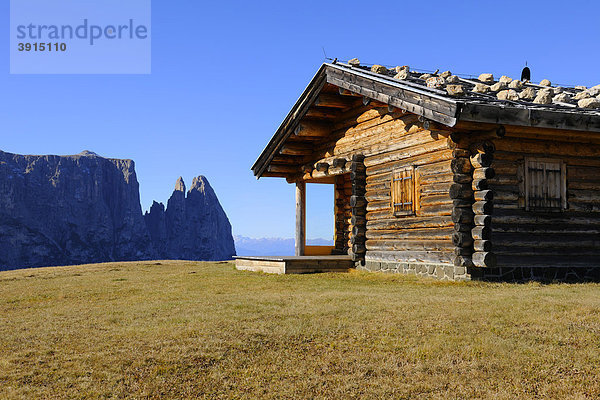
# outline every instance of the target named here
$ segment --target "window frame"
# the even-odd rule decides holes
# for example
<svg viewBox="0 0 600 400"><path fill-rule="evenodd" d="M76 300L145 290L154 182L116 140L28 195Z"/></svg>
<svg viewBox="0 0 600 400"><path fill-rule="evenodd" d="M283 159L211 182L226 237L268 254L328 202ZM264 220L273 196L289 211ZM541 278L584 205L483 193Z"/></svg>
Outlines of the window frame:
<svg viewBox="0 0 600 400"><path fill-rule="evenodd" d="M539 212L561 212L567 210L568 206L567 197L567 173L566 169L567 165L565 161L561 159L551 158L529 157L525 157L523 169L525 208L526 211ZM531 162L552 163L556 163L560 165L560 207L549 207L545 208L541 207L535 207L530 204L530 191L532 182L530 182L530 168L529 166Z"/></svg>
<svg viewBox="0 0 600 400"><path fill-rule="evenodd" d="M393 169L391 178L390 193L390 202L392 215L396 217L408 216L412 216L416 215L417 205L418 201L417 196L416 169L415 166L407 166ZM410 209L396 209L397 201L395 187L398 175L407 172L405 171L410 171L410 177L411 181L410 185L411 195ZM403 191L403 186L399 187L401 198ZM406 176L401 179L405 180ZM406 205L403 202L402 206Z"/></svg>

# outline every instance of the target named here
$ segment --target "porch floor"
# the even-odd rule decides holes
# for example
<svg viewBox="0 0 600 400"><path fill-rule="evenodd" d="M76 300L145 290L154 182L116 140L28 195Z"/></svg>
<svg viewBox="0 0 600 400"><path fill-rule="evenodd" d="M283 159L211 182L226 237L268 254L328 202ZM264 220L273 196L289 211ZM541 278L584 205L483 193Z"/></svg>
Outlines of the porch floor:
<svg viewBox="0 0 600 400"><path fill-rule="evenodd" d="M349 255L330 255L327 256L239 256L235 258L236 269L279 274L294 274L324 272L345 272L354 267L354 263Z"/></svg>

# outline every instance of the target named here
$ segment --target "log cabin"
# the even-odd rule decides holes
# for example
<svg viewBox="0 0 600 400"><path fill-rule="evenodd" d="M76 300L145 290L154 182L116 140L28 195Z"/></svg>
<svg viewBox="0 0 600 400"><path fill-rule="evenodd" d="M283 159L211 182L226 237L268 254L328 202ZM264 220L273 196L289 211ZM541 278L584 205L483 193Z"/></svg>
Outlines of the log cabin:
<svg viewBox="0 0 600 400"><path fill-rule="evenodd" d="M346 63L336 61L322 65L251 168L256 177L279 177L296 186L296 257L274 259L242 257L236 260L239 269L257 269L269 272L308 272L352 267L425 276L448 280L598 280L600 274L600 87L558 87L545 80L536 85L528 80L525 71L521 80L485 74L469 79L447 72L423 73L404 67L362 66L355 58ZM305 192L307 183L334 184L335 246L318 250L305 245Z"/></svg>

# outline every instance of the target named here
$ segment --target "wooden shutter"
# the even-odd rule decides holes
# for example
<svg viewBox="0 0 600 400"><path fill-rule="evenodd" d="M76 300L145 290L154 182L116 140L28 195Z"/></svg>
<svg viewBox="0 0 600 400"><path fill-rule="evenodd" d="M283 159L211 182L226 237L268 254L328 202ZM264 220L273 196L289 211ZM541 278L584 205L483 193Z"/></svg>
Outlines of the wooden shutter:
<svg viewBox="0 0 600 400"><path fill-rule="evenodd" d="M391 184L391 206L394 216L409 215L413 214L415 207L415 193L414 168L410 167L394 171Z"/></svg>
<svg viewBox="0 0 600 400"><path fill-rule="evenodd" d="M529 159L525 162L526 194L526 208L529 210L536 210L559 211L566 208L566 171L564 163L559 160Z"/></svg>

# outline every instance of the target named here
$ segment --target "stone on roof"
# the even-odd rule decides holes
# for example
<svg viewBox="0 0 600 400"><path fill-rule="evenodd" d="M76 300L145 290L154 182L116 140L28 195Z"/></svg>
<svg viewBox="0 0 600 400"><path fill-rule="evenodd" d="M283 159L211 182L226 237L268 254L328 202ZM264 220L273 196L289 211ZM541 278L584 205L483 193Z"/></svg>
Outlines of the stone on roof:
<svg viewBox="0 0 600 400"><path fill-rule="evenodd" d="M513 80L509 83L508 87L512 89L522 89L523 87L523 83L519 80Z"/></svg>
<svg viewBox="0 0 600 400"><path fill-rule="evenodd" d="M587 89L587 92L593 97L598 97L596 96L600 95L600 87L594 87Z"/></svg>
<svg viewBox="0 0 600 400"><path fill-rule="evenodd" d="M493 74L488 73L484 73L479 75L478 80L485 83L493 83L494 81L494 79Z"/></svg>
<svg viewBox="0 0 600 400"><path fill-rule="evenodd" d="M472 90L473 92L480 93L488 93L490 90L490 86L483 83L476 83L474 88Z"/></svg>
<svg viewBox="0 0 600 400"><path fill-rule="evenodd" d="M571 96L565 93L562 93L555 95L552 100L555 103L570 103L571 101Z"/></svg>
<svg viewBox="0 0 600 400"><path fill-rule="evenodd" d="M548 90L540 90L537 95L533 101L534 103L539 104L551 104L552 102L552 92Z"/></svg>
<svg viewBox="0 0 600 400"><path fill-rule="evenodd" d="M590 93L586 90L585 90L578 93L574 96L574 100L581 100L585 99L590 98L592 97Z"/></svg>
<svg viewBox="0 0 600 400"><path fill-rule="evenodd" d="M446 83L443 77L431 77L426 80L427 87L432 88L443 88Z"/></svg>
<svg viewBox="0 0 600 400"><path fill-rule="evenodd" d="M600 108L600 100L596 98L587 98L578 101L578 107L583 108L592 108L597 109L595 108Z"/></svg>
<svg viewBox="0 0 600 400"><path fill-rule="evenodd" d="M410 75L408 69L403 69L405 70L400 70L394 77L395 79L399 79L403 80L407 79Z"/></svg>
<svg viewBox="0 0 600 400"><path fill-rule="evenodd" d="M447 85L446 88L447 93L452 96L463 96L465 93L464 89L462 85Z"/></svg>
<svg viewBox="0 0 600 400"><path fill-rule="evenodd" d="M518 101L519 97L516 91L511 89L509 90L503 90L499 92L498 91L497 98L500 100L505 100Z"/></svg>
<svg viewBox="0 0 600 400"><path fill-rule="evenodd" d="M350 64L352 66L356 67L360 66L360 62L358 58L354 58L350 60L349 59L348 64Z"/></svg>
<svg viewBox="0 0 600 400"><path fill-rule="evenodd" d="M535 89L531 87L528 87L523 90L523 91L519 93L519 97L524 100L529 100L529 101L533 100L536 96L537 93Z"/></svg>
<svg viewBox="0 0 600 400"><path fill-rule="evenodd" d="M505 82L500 81L496 83L492 85L491 84L490 90L494 92L496 92L507 89L508 87L507 83Z"/></svg>
<svg viewBox="0 0 600 400"><path fill-rule="evenodd" d="M549 79L544 79L537 85L529 82L513 79L504 74L496 81L493 74L489 73L480 74L477 79L464 79L452 74L449 70L439 73L439 69L432 73L428 73L413 71L406 65L388 69L384 65L360 66L359 59L355 58L347 62L353 67L371 71L389 79L403 80L412 87L428 90L440 95L440 90L444 90L449 96L461 96L469 101L492 104L504 101L513 101L513 106L542 108L554 110L572 110L577 107L588 109L588 113L596 113L596 100L600 100L600 84L589 88L585 86L566 87L553 87ZM579 106L579 101L589 99L591 101L583 102Z"/></svg>
<svg viewBox="0 0 600 400"><path fill-rule="evenodd" d="M381 65L378 65L376 64L371 67L371 71L380 74L385 74L388 72L387 68Z"/></svg>

